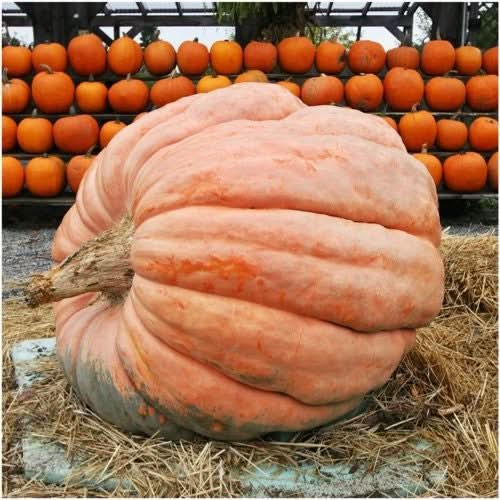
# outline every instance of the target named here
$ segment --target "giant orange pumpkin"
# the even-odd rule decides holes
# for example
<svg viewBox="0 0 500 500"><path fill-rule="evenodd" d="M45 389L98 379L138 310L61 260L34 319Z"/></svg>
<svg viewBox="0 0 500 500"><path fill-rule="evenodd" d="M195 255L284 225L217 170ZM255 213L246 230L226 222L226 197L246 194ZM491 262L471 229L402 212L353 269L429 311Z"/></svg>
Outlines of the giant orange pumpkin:
<svg viewBox="0 0 500 500"><path fill-rule="evenodd" d="M20 113L24 111L28 104L31 96L30 87L23 80L14 78L15 79L7 79L6 71L4 68L2 75L3 75L2 84L2 109L3 113Z"/></svg>
<svg viewBox="0 0 500 500"><path fill-rule="evenodd" d="M107 108L107 98L108 90L105 84L101 82L94 81L91 79L88 81L79 83L76 88L75 93L75 99L79 109L84 113L101 113Z"/></svg>
<svg viewBox="0 0 500 500"><path fill-rule="evenodd" d="M395 67L388 71L383 81L384 91L384 98L390 108L397 111L408 111L415 105L420 103L424 94L424 83L422 78L418 72L412 69L407 69L400 67Z"/></svg>
<svg viewBox="0 0 500 500"><path fill-rule="evenodd" d="M103 73L106 69L106 51L100 38L96 35L92 33L86 33L74 37L70 42L67 49L68 58L71 66L76 73L83 76L96 75Z"/></svg>
<svg viewBox="0 0 500 500"><path fill-rule="evenodd" d="M217 41L211 46L210 53L210 65L215 73L223 75L236 74L241 71L243 63L243 51L241 47L237 42L226 40L222 41Z"/></svg>
<svg viewBox="0 0 500 500"><path fill-rule="evenodd" d="M328 40L324 40L317 47L315 55L315 65L317 70L322 73L329 74L334 74L342 72L345 66L347 56L345 47L339 42Z"/></svg>
<svg viewBox="0 0 500 500"><path fill-rule="evenodd" d="M54 142L59 150L67 153L78 154L85 153L91 147L98 143L99 133L99 126L96 120L91 115L81 115L69 116L58 119L54 124L53 128Z"/></svg>
<svg viewBox="0 0 500 500"><path fill-rule="evenodd" d="M277 63L277 56L278 54L277 49L271 42L250 41L244 48L243 55L244 67L248 70L259 70L265 73L270 73L275 67Z"/></svg>
<svg viewBox="0 0 500 500"><path fill-rule="evenodd" d="M386 63L388 68L391 69L397 67L401 67L407 69L411 69L416 70L419 68L420 60L420 55L417 49L413 47L402 46L400 47L394 48L387 51L386 58Z"/></svg>
<svg viewBox="0 0 500 500"><path fill-rule="evenodd" d="M312 42L308 38L301 36L297 36L293 37L289 37L281 40L277 47L278 49L278 58L281 69L284 72L296 74L305 73L311 70L315 57L315 47Z"/></svg>
<svg viewBox="0 0 500 500"><path fill-rule="evenodd" d="M453 119L440 119L437 123L437 131L436 142L439 149L446 151L457 151L463 148L467 142L468 134L467 126L463 122Z"/></svg>
<svg viewBox="0 0 500 500"><path fill-rule="evenodd" d="M124 122L121 122L117 117L117 119L106 122L102 125L99 134L99 143L101 148L106 147L115 135L127 126Z"/></svg>
<svg viewBox="0 0 500 500"><path fill-rule="evenodd" d="M2 48L2 68L6 69L9 77L22 77L27 75L31 71L32 67L31 52L28 48L20 46L6 46Z"/></svg>
<svg viewBox="0 0 500 500"><path fill-rule="evenodd" d="M84 155L80 155L72 157L68 163L66 169L67 182L71 190L75 193L77 193L78 189L85 174L90 167L95 157L91 152L92 148Z"/></svg>
<svg viewBox="0 0 500 500"><path fill-rule="evenodd" d="M347 59L349 67L353 73L370 73L377 74L382 70L385 64L386 55L383 46L378 42L366 40L358 40L352 45L348 53Z"/></svg>
<svg viewBox="0 0 500 500"><path fill-rule="evenodd" d="M107 61L110 70L117 75L124 76L138 72L142 65L143 59L143 55L142 50L139 44L131 38L125 35L120 38L113 41L108 50L107 55Z"/></svg>
<svg viewBox="0 0 500 500"><path fill-rule="evenodd" d="M318 77L314 77L306 80L303 85L301 91L301 99L308 105L315 106L313 105L337 104L343 102L344 92L342 81L333 76L322 75Z"/></svg>
<svg viewBox="0 0 500 500"><path fill-rule="evenodd" d="M144 63L149 72L154 75L164 75L169 73L176 67L176 53L174 48L168 41L160 40L155 40L147 46L144 52Z"/></svg>
<svg viewBox="0 0 500 500"><path fill-rule="evenodd" d="M109 104L114 111L122 113L138 113L144 110L148 104L149 94L149 88L142 80L132 79L129 74L126 79L116 82L109 88L108 95Z"/></svg>
<svg viewBox="0 0 500 500"><path fill-rule="evenodd" d="M489 111L496 111L498 107L498 75L478 75L470 78L466 84L466 101L470 108L474 111L488 112Z"/></svg>
<svg viewBox="0 0 500 500"><path fill-rule="evenodd" d="M345 85L345 98L348 105L352 107L366 112L376 110L382 102L384 90L384 87L381 81L376 75L370 74L366 75L355 75L348 80Z"/></svg>
<svg viewBox="0 0 500 500"><path fill-rule="evenodd" d="M68 211L53 240L52 255L58 266L41 279L35 279L27 291L30 304L55 300L57 351L66 375L80 397L103 418L128 431L163 435L165 439L191 438L196 433L220 440L246 440L274 431L298 431L324 425L358 407L365 393L384 384L415 340L415 328L428 324L442 307L444 274L439 249L441 231L434 182L418 162L406 153L398 135L379 118L336 106L307 107L281 86L247 83L187 97L156 110L127 127L99 154L84 177L74 206Z"/></svg>
<svg viewBox="0 0 500 500"><path fill-rule="evenodd" d="M429 108L436 111L456 111L464 105L466 98L466 88L463 82L459 78L441 77L435 77L426 82L425 89L425 99Z"/></svg>
<svg viewBox="0 0 500 500"><path fill-rule="evenodd" d="M498 149L498 139L499 129L497 120L489 117L479 117L472 122L469 128L469 143L472 149L479 151L492 151Z"/></svg>
<svg viewBox="0 0 500 500"><path fill-rule="evenodd" d="M447 158L443 165L443 175L446 186L452 191L465 193L481 191L485 186L487 179L487 166L486 162L482 156L475 152L468 151L468 152L453 155Z"/></svg>
<svg viewBox="0 0 500 500"><path fill-rule="evenodd" d="M166 78L155 82L150 91L150 98L152 103L158 107L196 93L196 88L192 81L188 78L184 76Z"/></svg>
<svg viewBox="0 0 500 500"><path fill-rule="evenodd" d="M487 175L488 183L491 189L498 192L498 152L495 152L490 158L487 163L488 173Z"/></svg>
<svg viewBox="0 0 500 500"><path fill-rule="evenodd" d="M15 148L17 141L17 125L15 121L10 117L2 114L2 152L7 152Z"/></svg>
<svg viewBox="0 0 500 500"><path fill-rule="evenodd" d="M207 47L195 38L193 41L188 41L182 42L177 51L177 62L179 69L183 74L192 76L193 75L199 75L205 72L208 68L210 57Z"/></svg>
<svg viewBox="0 0 500 500"><path fill-rule="evenodd" d="M481 68L482 58L481 52L479 48L470 45L468 46L463 46L456 49L455 54L455 67L457 71L461 74L466 75L473 75L477 73Z"/></svg>
<svg viewBox="0 0 500 500"><path fill-rule="evenodd" d="M486 50L482 55L482 67L484 71L488 74L497 75L498 77L498 47L494 47Z"/></svg>
<svg viewBox="0 0 500 500"><path fill-rule="evenodd" d="M430 75L443 75L453 69L455 62L455 50L452 44L446 40L434 40L425 44L422 50L420 64L423 71Z"/></svg>
<svg viewBox="0 0 500 500"><path fill-rule="evenodd" d="M50 157L45 155L43 156L34 158L28 162L25 171L26 188L35 196L40 197L54 197L59 195L65 187L66 179L65 166L61 159L57 157Z"/></svg>
<svg viewBox="0 0 500 500"><path fill-rule="evenodd" d="M58 43L42 43L35 46L31 54L33 68L35 72L45 71L45 68L41 65L46 65L52 68L53 71L64 72L67 68L67 53L65 47Z"/></svg>
<svg viewBox="0 0 500 500"><path fill-rule="evenodd" d="M437 134L437 125L434 116L426 110L416 111L416 109L411 112L404 115L399 122L399 132L406 147L411 152L420 152L424 145L429 148L433 146L435 142Z"/></svg>
<svg viewBox="0 0 500 500"><path fill-rule="evenodd" d="M45 113L67 113L72 104L74 99L75 87L72 79L68 74L61 72L53 72L50 67L44 66L45 71L37 73L32 81L32 94L35 105L39 110Z"/></svg>
<svg viewBox="0 0 500 500"><path fill-rule="evenodd" d="M2 156L2 196L5 198L14 197L22 191L24 184L24 170L20 161L14 157L6 156Z"/></svg>
<svg viewBox="0 0 500 500"><path fill-rule="evenodd" d="M39 117L37 115L37 110L35 109L30 118L25 118L19 122L17 130L17 141L21 149L28 153L38 154L48 152L53 146L53 125L48 119Z"/></svg>

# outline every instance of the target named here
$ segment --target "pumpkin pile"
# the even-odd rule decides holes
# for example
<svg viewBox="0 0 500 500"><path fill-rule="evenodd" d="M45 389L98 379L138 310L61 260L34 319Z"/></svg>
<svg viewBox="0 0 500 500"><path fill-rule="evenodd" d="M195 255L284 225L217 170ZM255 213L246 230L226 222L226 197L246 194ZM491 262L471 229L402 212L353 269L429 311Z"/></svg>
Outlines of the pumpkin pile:
<svg viewBox="0 0 500 500"><path fill-rule="evenodd" d="M54 238L52 254L57 266L43 276L36 276L26 291L31 305L55 300L57 351L65 373L78 395L103 418L128 431L152 434L158 431L168 439L190 438L195 433L220 440L246 440L274 431L298 431L324 425L357 408L367 392L385 383L415 340L415 328L428 324L441 309L444 290L443 264L438 249L441 234L435 186L430 176L405 149L398 134L381 119L352 109L329 106L308 107L281 86L246 83L183 99L156 110L124 129L96 158L80 186L81 194L66 215Z"/></svg>
<svg viewBox="0 0 500 500"><path fill-rule="evenodd" d="M82 155L92 146L104 147L131 119L130 115L137 115L186 97L246 82L258 82L282 86L311 106L332 104L347 106L369 113L393 114L385 119L400 133L407 150L428 159L435 148L447 152L477 151L488 162L498 147L491 140L477 136L488 129L485 120L495 121L498 104L498 47L483 51L473 46L454 47L447 40L434 40L425 44L421 52L412 47L401 46L387 51L377 41L357 40L348 50L337 41L325 40L316 47L306 36L287 37L276 45L265 41L252 41L243 48L235 41L219 40L209 48L197 40L182 42L177 51L168 41L154 40L143 50L136 41L125 35L115 40L107 50L99 36L84 32L72 39L67 48L57 43L38 43L31 52L27 47L3 47L3 112L8 115L35 112L46 116L16 121L15 127L9 122L2 151L14 154L16 148L27 154L47 154L55 148L62 153ZM62 129L51 115L74 113L76 108L82 117L72 121L73 126L64 130L65 140L49 134ZM482 114L483 126L463 122L460 113L464 110ZM96 115L110 111L115 115L115 120L101 119L91 124ZM441 113L457 114L450 119L436 120ZM465 191L476 191L478 183L472 183ZM441 175L447 188L456 189ZM407 112L397 123L394 117ZM432 163L442 162L435 154ZM477 133L467 133L468 125ZM320 74L309 76L315 69ZM291 75L285 81L283 73Z"/></svg>

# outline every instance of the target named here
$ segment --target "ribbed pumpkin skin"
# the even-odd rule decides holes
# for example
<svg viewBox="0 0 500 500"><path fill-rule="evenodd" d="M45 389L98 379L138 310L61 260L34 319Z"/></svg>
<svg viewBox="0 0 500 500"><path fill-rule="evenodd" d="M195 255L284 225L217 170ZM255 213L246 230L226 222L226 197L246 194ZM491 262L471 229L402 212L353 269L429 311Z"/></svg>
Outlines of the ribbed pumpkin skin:
<svg viewBox="0 0 500 500"><path fill-rule="evenodd" d="M7 152L15 148L17 141L17 136L16 138L17 130L17 124L12 118L8 116L2 115L2 152Z"/></svg>
<svg viewBox="0 0 500 500"><path fill-rule="evenodd" d="M384 96L385 100L391 109L398 111L410 111L415 104L420 104L424 94L424 81L418 72L412 69L407 69L399 67L395 67L387 72L383 82L384 88Z"/></svg>
<svg viewBox="0 0 500 500"><path fill-rule="evenodd" d="M47 65L52 68L53 71L59 71L64 72L67 68L67 55L65 47L58 43L43 43L37 45L34 47L31 55L32 59L33 70L36 72L44 71L42 64Z"/></svg>
<svg viewBox="0 0 500 500"><path fill-rule="evenodd" d="M98 36L92 33L75 36L70 42L67 48L67 54L71 66L76 73L83 76L96 75L103 73L106 69L107 54L102 41Z"/></svg>
<svg viewBox="0 0 500 500"><path fill-rule="evenodd" d="M54 239L53 256L57 262L130 212L136 228L130 259L136 276L124 304L110 307L101 301L90 305L94 293L63 300L56 305L57 351L69 379L81 396L98 414L126 430L151 434L158 431L169 439L190 438L194 432L222 440L249 439L272 431L308 429L327 423L356 407L364 393L384 383L415 340L414 328L428 323L440 309L443 293L443 268L439 253L440 228L434 181L406 151L398 135L374 116L335 106L308 107L281 86L246 83L182 99L152 112L129 126L98 156L82 182L76 203L67 213ZM393 185L390 198L384 186Z"/></svg>

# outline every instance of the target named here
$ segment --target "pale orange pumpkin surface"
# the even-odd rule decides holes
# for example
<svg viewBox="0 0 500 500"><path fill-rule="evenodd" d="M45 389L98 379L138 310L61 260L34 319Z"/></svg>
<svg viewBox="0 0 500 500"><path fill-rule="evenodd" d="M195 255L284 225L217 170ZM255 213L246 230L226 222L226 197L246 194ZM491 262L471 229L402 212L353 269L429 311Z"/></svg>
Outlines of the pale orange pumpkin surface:
<svg viewBox="0 0 500 500"><path fill-rule="evenodd" d="M438 249L441 232L434 181L421 165L406 152L398 134L377 117L337 106L307 106L280 85L244 83L202 94L192 95L158 109L126 127L96 158L79 187L76 203L67 213L56 234L51 255L58 262L129 215L132 220L130 263L133 273L132 286L121 302L95 301L95 292L60 300L56 305L57 350L66 374L82 399L104 418L126 430L150 434L158 431L168 439L190 438L193 432L224 440L249 439L272 431L308 429L325 424L357 407L365 393L383 384L415 341L415 328L429 323L440 309L443 296L443 266Z"/></svg>

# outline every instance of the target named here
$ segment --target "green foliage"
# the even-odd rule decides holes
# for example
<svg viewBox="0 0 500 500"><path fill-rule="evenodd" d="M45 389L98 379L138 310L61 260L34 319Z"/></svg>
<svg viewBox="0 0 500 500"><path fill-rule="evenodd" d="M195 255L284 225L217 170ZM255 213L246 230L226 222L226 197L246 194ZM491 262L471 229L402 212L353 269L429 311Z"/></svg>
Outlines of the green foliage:
<svg viewBox="0 0 500 500"><path fill-rule="evenodd" d="M480 10L481 28L472 35L472 43L482 49L486 49L498 45L498 4L495 3L484 7Z"/></svg>
<svg viewBox="0 0 500 500"><path fill-rule="evenodd" d="M8 46L6 45L15 46L22 46L26 45L21 39L17 38L17 37L15 33L11 35L6 25L2 25L2 46Z"/></svg>
<svg viewBox="0 0 500 500"><path fill-rule="evenodd" d="M159 31L157 27L152 26L150 27L144 27L142 31L140 33L140 44L142 48L146 48L150 43L158 39L159 33Z"/></svg>
<svg viewBox="0 0 500 500"><path fill-rule="evenodd" d="M350 48L356 39L355 33L346 29L337 27L321 27L316 26L312 27L307 27L307 36L312 40L314 44L318 44L325 40L334 40L342 44L345 48Z"/></svg>

